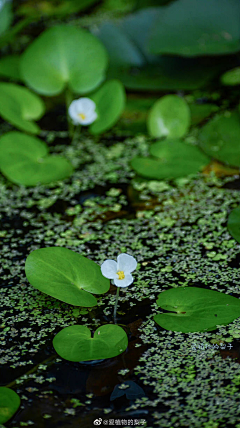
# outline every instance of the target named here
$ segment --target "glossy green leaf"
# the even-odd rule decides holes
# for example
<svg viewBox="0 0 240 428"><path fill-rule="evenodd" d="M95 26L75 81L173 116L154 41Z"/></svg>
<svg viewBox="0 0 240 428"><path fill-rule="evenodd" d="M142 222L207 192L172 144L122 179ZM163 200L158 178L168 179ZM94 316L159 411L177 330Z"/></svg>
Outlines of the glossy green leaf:
<svg viewBox="0 0 240 428"><path fill-rule="evenodd" d="M48 156L48 148L46 144L37 138L18 132L10 132L3 135L0 139L0 151L1 155L0 160L0 170L9 180L17 184L28 186L34 186L37 184L45 184L62 179L67 178L73 172L73 168L68 160L60 156Z"/></svg>
<svg viewBox="0 0 240 428"><path fill-rule="evenodd" d="M20 56L18 55L10 55L0 59L0 76L6 77L9 78L16 80L21 80L19 63L20 65Z"/></svg>
<svg viewBox="0 0 240 428"><path fill-rule="evenodd" d="M98 134L103 132L111 128L118 120L122 113L124 109L126 97L124 88L121 82L117 80L110 80L103 84L103 85L98 91L91 95L91 99L96 103L96 109L98 116L96 120L92 123L89 129L92 134Z"/></svg>
<svg viewBox="0 0 240 428"><path fill-rule="evenodd" d="M150 153L159 159L136 157L131 160L131 165L136 172L143 177L160 180L167 179L171 179L185 176L191 174L196 174L198 171L209 163L209 159L205 154L200 151L198 147L187 144L179 140L172 140L161 141L153 144L150 148Z"/></svg>
<svg viewBox="0 0 240 428"><path fill-rule="evenodd" d="M221 80L222 84L232 86L239 85L240 83L240 67L236 67L226 72L221 76Z"/></svg>
<svg viewBox="0 0 240 428"><path fill-rule="evenodd" d="M77 306L91 307L97 305L97 299L90 293L98 294L102 294L108 291L111 283L101 273L100 267L93 261L77 253L65 248L59 247L50 247L33 251L27 258L25 266L25 270L27 278L31 285L41 291L64 302Z"/></svg>
<svg viewBox="0 0 240 428"><path fill-rule="evenodd" d="M185 100L175 95L166 95L155 102L150 111L148 116L147 123L148 131L151 136L156 138L161 137L176 138L180 138L184 136L187 132L189 128L190 124L190 110Z"/></svg>
<svg viewBox="0 0 240 428"><path fill-rule="evenodd" d="M236 239L240 244L240 206L239 206L234 209L231 212L228 219L227 227L229 232L234 239Z"/></svg>
<svg viewBox="0 0 240 428"><path fill-rule="evenodd" d="M63 358L67 360L76 362L112 358L120 354L125 351L128 345L128 339L124 330L119 326L111 324L107 324L100 327L96 330L93 337L91 337L91 331L86 326L76 325L67 327L60 331L53 339L53 346L57 353Z"/></svg>
<svg viewBox="0 0 240 428"><path fill-rule="evenodd" d="M0 387L0 424L2 424L6 422L10 419L11 419L14 414L18 409L20 405L20 398L18 394L14 391L6 387Z"/></svg>
<svg viewBox="0 0 240 428"><path fill-rule="evenodd" d="M167 54L188 56L205 55L225 54L237 52L240 48L240 2L237 0L179 0L171 3L163 8L159 8L158 17L153 26L149 38L149 42L148 46L150 51L155 54Z"/></svg>
<svg viewBox="0 0 240 428"><path fill-rule="evenodd" d="M33 93L28 89L24 87L11 83L0 83L0 115L7 121L21 130L27 132L36 134L40 131L39 127L31 120L38 120L44 113L45 109L44 104L40 97Z"/></svg>
<svg viewBox="0 0 240 428"><path fill-rule="evenodd" d="M37 92L46 95L56 95L62 92L67 86L74 92L78 94L84 94L97 88L104 79L107 65L107 54L105 49L101 42L93 35L84 29L66 25L58 25L43 32L26 50L22 56L20 64L21 73L24 80L29 86Z"/></svg>
<svg viewBox="0 0 240 428"><path fill-rule="evenodd" d="M201 288L193 287L180 287L165 291L159 294L157 303L161 308L171 312L167 313L158 314L153 318L160 326L168 330L184 332L184 333L202 331L208 331L215 330L217 325L227 325L240 316L240 300L234 297L219 292Z"/></svg>
<svg viewBox="0 0 240 428"><path fill-rule="evenodd" d="M240 147L239 143L240 127L240 117L239 112L235 111L233 112L226 112L225 114L217 116L208 122L202 129L199 136L200 142L200 146L205 153L210 156L224 163L234 166L240 167Z"/></svg>

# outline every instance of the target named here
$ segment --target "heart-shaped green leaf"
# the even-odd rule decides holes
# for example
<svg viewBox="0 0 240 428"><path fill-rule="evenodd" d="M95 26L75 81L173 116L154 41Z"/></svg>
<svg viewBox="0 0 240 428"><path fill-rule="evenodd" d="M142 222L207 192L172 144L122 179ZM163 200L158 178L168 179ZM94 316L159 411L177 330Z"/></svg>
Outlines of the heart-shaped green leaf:
<svg viewBox="0 0 240 428"><path fill-rule="evenodd" d="M234 297L219 292L195 287L180 287L165 291L159 294L157 302L158 306L165 310L172 311L168 313L157 314L154 319L160 326L168 330L184 332L184 333L202 331L208 331L215 330L217 325L227 325L240 316L240 300Z"/></svg>
<svg viewBox="0 0 240 428"><path fill-rule="evenodd" d="M71 175L73 168L66 158L59 156L48 156L48 148L46 144L37 138L18 132L10 132L3 135L0 139L0 151L1 155L0 160L0 170L9 180L17 184L28 186L34 186L37 184L44 184L63 179Z"/></svg>
<svg viewBox="0 0 240 428"><path fill-rule="evenodd" d="M149 113L147 121L147 125L149 133L152 137L159 138L157 137L179 138L183 137L187 132L190 125L190 110L187 104L184 99L179 97L175 95L166 95L154 103L154 104Z"/></svg>
<svg viewBox="0 0 240 428"><path fill-rule="evenodd" d="M231 212L228 219L227 227L231 236L235 239L240 243L240 206L239 206L234 209Z"/></svg>
<svg viewBox="0 0 240 428"><path fill-rule="evenodd" d="M57 353L63 358L67 360L76 362L112 358L120 354L125 351L128 345L128 339L124 330L119 326L111 324L107 324L100 327L96 330L93 337L91 337L91 331L86 326L76 325L67 327L60 331L53 339L53 346Z"/></svg>
<svg viewBox="0 0 240 428"><path fill-rule="evenodd" d="M20 61L20 56L18 55L10 55L0 59L0 75L5 77L14 79L15 80L21 80L19 65Z"/></svg>
<svg viewBox="0 0 240 428"><path fill-rule="evenodd" d="M24 80L27 84L37 92L48 96L60 94L67 85L74 92L78 94L84 94L95 89L104 80L107 63L107 54L105 49L101 42L93 35L86 30L66 25L58 25L43 32L26 50L22 56L20 64L21 73Z"/></svg>
<svg viewBox="0 0 240 428"><path fill-rule="evenodd" d="M24 87L14 84L10 83L0 83L0 115L7 121L18 128L24 131L35 134L39 132L39 128L36 124L31 122L32 120L36 120L40 118L43 114L45 110L44 104L40 97L33 93L28 89Z"/></svg>
<svg viewBox="0 0 240 428"><path fill-rule="evenodd" d="M179 140L168 140L162 141L152 144L150 148L150 153L160 159L137 157L133 158L130 163L134 170L140 175L147 178L162 180L163 179L171 179L181 177L192 174L196 174L199 170L209 163L209 159L205 154L200 151L198 147L187 144Z"/></svg>
<svg viewBox="0 0 240 428"><path fill-rule="evenodd" d="M200 140L200 146L205 153L210 156L224 163L234 166L240 167L240 147L239 143L240 127L240 117L238 111L228 112L226 114L217 116L208 122L202 129L199 136Z"/></svg>
<svg viewBox="0 0 240 428"><path fill-rule="evenodd" d="M89 128L92 134L98 134L103 132L111 128L118 120L124 109L126 97L124 88L121 82L117 80L110 80L103 84L103 85L98 91L91 95L91 99L96 103L98 117Z"/></svg>
<svg viewBox="0 0 240 428"><path fill-rule="evenodd" d="M77 253L65 248L59 247L50 247L33 251L27 258L25 266L25 270L27 278L33 287L49 295L67 303L77 306L91 307L97 305L97 299L90 293L101 294L105 293L109 290L110 284L109 280L102 275L100 267L95 263L89 259Z"/></svg>
<svg viewBox="0 0 240 428"><path fill-rule="evenodd" d="M168 6L159 9L156 20L150 32L148 46L151 53L158 54L167 54L189 56L203 55L226 54L236 52L240 49L240 22L239 18L240 12L240 4L238 0L179 0L170 3Z"/></svg>
<svg viewBox="0 0 240 428"><path fill-rule="evenodd" d="M221 82L225 85L235 86L240 84L240 67L236 67L236 68L230 70L224 73L221 77Z"/></svg>
<svg viewBox="0 0 240 428"><path fill-rule="evenodd" d="M20 398L18 394L14 391L6 387L0 387L0 424L2 424L8 421L14 414L16 412L20 405Z"/></svg>

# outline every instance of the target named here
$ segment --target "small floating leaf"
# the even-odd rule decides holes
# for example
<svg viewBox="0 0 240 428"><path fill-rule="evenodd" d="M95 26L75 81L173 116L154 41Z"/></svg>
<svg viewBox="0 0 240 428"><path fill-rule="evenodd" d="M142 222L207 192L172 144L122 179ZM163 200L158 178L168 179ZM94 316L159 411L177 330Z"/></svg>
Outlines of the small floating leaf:
<svg viewBox="0 0 240 428"><path fill-rule="evenodd" d="M78 325L70 326L63 329L54 337L53 342L54 350L63 358L67 360L77 362L84 361L105 359L114 357L125 351L128 345L128 339L124 330L119 326L111 324L107 324L100 327L96 330L93 337L91 337L91 331L86 326Z"/></svg>
<svg viewBox="0 0 240 428"><path fill-rule="evenodd" d="M190 110L185 100L175 95L166 95L154 103L154 104L149 113L147 121L147 125L149 133L152 137L157 137L180 138L184 136L187 132L190 125Z"/></svg>
<svg viewBox="0 0 240 428"><path fill-rule="evenodd" d="M202 129L199 136L200 142L200 146L205 153L210 156L224 163L234 166L240 167L240 147L239 143L240 127L240 117L238 111L228 112L223 115L219 115L214 118L207 123Z"/></svg>
<svg viewBox="0 0 240 428"><path fill-rule="evenodd" d="M91 125L89 129L92 134L98 134L103 132L111 128L118 120L124 109L125 103L125 91L123 85L120 81L116 80L110 80L103 84L103 85L98 91L91 95L91 99L96 103L97 112L98 116L96 120Z"/></svg>
<svg viewBox="0 0 240 428"><path fill-rule="evenodd" d="M44 104L40 97L33 93L28 89L19 85L11 83L5 83L1 82L0 85L0 115L7 121L21 130L27 132L36 134L40 131L39 127L31 121L39 119L43 114L45 110Z"/></svg>
<svg viewBox="0 0 240 428"><path fill-rule="evenodd" d="M20 398L18 394L14 391L6 387L0 387L0 424L2 424L8 421L14 414L16 412L20 405Z"/></svg>
<svg viewBox="0 0 240 428"><path fill-rule="evenodd" d="M150 153L160 159L136 157L131 160L131 165L138 174L144 177L161 180L164 179L171 179L185 176L191 174L195 174L209 162L209 158L205 154L200 151L198 147L187 144L179 140L168 140L162 141L153 144L150 148Z"/></svg>
<svg viewBox="0 0 240 428"><path fill-rule="evenodd" d="M231 212L228 219L227 227L231 236L235 239L240 243L240 206L239 206L234 209Z"/></svg>
<svg viewBox="0 0 240 428"><path fill-rule="evenodd" d="M234 297L218 292L206 289L194 287L180 287L165 291L159 294L157 303L162 309L170 311L169 313L158 314L153 318L160 326L168 330L184 332L184 333L202 331L208 331L215 330L217 325L227 325L240 316L240 300Z"/></svg>
<svg viewBox="0 0 240 428"><path fill-rule="evenodd" d="M45 293L64 302L77 306L91 307L97 305L97 299L90 293L101 294L107 292L110 286L109 280L102 276L100 267L91 260L77 253L65 248L59 247L49 247L47 248L39 249L32 252L27 258L25 266L25 270L27 278L32 286Z"/></svg>
<svg viewBox="0 0 240 428"><path fill-rule="evenodd" d="M84 94L97 88L104 78L107 65L107 54L103 45L96 37L86 30L67 25L58 25L44 31L26 50L22 56L20 64L21 73L24 80L27 84L37 92L48 96L60 94L67 86L74 92L78 94Z"/></svg>
<svg viewBox="0 0 240 428"><path fill-rule="evenodd" d="M72 174L73 168L67 159L60 156L48 156L48 146L42 141L34 137L18 132L10 132L3 135L0 139L0 151L1 155L0 162L0 170L9 180L17 184L28 186L34 186L38 184L45 184L65 178Z"/></svg>
<svg viewBox="0 0 240 428"><path fill-rule="evenodd" d="M236 67L236 68L229 70L222 75L221 78L221 82L225 85L235 86L240 84L240 67Z"/></svg>

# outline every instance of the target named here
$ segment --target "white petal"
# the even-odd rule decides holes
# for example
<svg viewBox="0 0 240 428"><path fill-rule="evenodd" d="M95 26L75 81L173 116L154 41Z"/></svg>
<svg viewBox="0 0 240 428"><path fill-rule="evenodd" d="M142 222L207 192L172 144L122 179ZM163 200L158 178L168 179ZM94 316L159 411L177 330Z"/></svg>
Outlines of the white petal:
<svg viewBox="0 0 240 428"><path fill-rule="evenodd" d="M72 102L69 107L68 112L69 115L74 123L77 124L79 123L79 119L77 105L77 100L76 100Z"/></svg>
<svg viewBox="0 0 240 428"><path fill-rule="evenodd" d="M116 261L112 260L105 260L101 266L101 271L103 276L109 279L111 279L115 278L117 270L117 265Z"/></svg>
<svg viewBox="0 0 240 428"><path fill-rule="evenodd" d="M117 269L120 271L124 271L125 275L135 270L137 266L137 260L132 256L125 253L121 253L117 258Z"/></svg>
<svg viewBox="0 0 240 428"><path fill-rule="evenodd" d="M130 283L131 285L134 279L131 274L127 274L124 279L120 280L121 279L114 279L114 284L118 287L126 287L130 285Z"/></svg>
<svg viewBox="0 0 240 428"><path fill-rule="evenodd" d="M82 111L83 113L87 114L88 112L92 112L96 109L96 105L92 99L84 97L77 100L76 100L78 104L77 105L78 109Z"/></svg>

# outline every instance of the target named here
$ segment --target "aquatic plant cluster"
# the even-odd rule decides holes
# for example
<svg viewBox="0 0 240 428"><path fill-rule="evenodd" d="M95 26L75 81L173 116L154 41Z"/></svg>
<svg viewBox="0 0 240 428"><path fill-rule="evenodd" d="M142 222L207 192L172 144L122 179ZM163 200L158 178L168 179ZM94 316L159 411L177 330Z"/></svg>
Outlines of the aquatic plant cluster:
<svg viewBox="0 0 240 428"><path fill-rule="evenodd" d="M70 408L60 404L65 415L87 415L95 399L111 393L107 404L98 409L102 416L112 412L110 421L119 420L113 402L121 397L129 401L122 424L146 424L145 415L152 424L167 428L181 426L215 428L240 425L239 397L240 367L230 358L237 358L236 349L240 335L239 320L240 315L239 284L240 224L239 190L230 190L239 176L240 163L238 138L240 130L239 89L222 101L222 88L240 85L237 56L240 37L239 4L237 0L203 0L200 9L198 0L178 0L165 6L146 7L144 0L137 2L135 13L125 16L117 22L104 22L92 29L62 18L65 13L77 13L95 4L95 0L87 0L85 5L73 5L74 1L67 1L49 8L49 16L61 17L62 22L52 23L25 46L20 55L5 55L0 61L0 115L2 119L0 134L0 208L2 251L0 300L1 304L0 324L1 334L0 363L4 370L0 388L0 423L15 428L17 410L24 411L23 399L31 406L31 393L44 400L62 388L58 370L66 375L68 368L77 376L91 366L85 386L75 386L76 398L71 395ZM143 109L143 133L127 138L124 129L135 98L127 95L125 89L167 89L174 93L150 98ZM28 23L38 19L30 9L19 7L24 19L13 26L14 18L11 1L0 1L0 47L7 48ZM57 113L50 131L41 125L48 116L54 103L65 104L65 131L54 130L61 121ZM184 90L199 88L213 76L219 76L219 92L206 92L207 102L203 109L204 92L199 90L185 96ZM182 75L186 67L190 70L186 78L173 76L169 71L182 55ZM204 65L197 80L201 58L207 55L219 57L213 69ZM192 16L191 36L179 27ZM228 67L221 65L225 54L233 54ZM35 424L29 420L20 422L20 426ZM98 364L104 364L103 376L98 370ZM201 32L207 15L206 33ZM59 406L57 395L53 395L55 404ZM97 415L96 424L104 420ZM53 418L46 412L44 419ZM45 390L35 385L44 384ZM171 60L163 54L173 55Z"/></svg>

